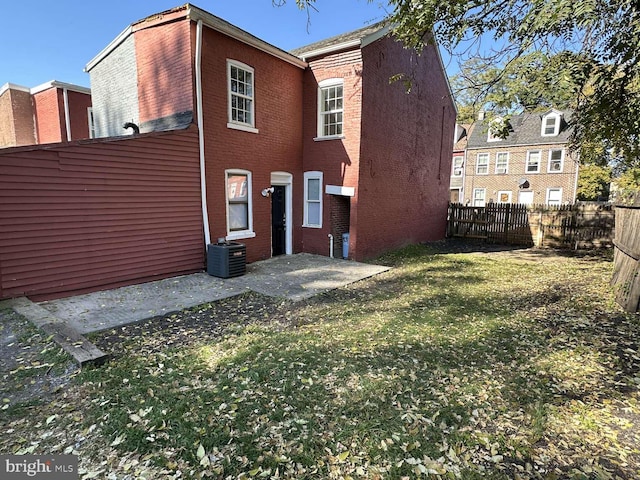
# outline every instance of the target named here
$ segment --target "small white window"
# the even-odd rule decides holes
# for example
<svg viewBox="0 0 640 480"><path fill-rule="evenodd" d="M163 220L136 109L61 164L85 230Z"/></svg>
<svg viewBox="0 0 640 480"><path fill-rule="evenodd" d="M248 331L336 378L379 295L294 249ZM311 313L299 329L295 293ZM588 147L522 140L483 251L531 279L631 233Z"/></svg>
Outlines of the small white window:
<svg viewBox="0 0 640 480"><path fill-rule="evenodd" d="M303 227L322 228L322 186L323 176L322 172L316 171L304 172L304 214Z"/></svg>
<svg viewBox="0 0 640 480"><path fill-rule="evenodd" d="M478 153L477 156L476 170L476 174L481 175L487 175L489 172L489 153Z"/></svg>
<svg viewBox="0 0 640 480"><path fill-rule="evenodd" d="M564 150L560 149L555 150L550 150L549 154L548 171L550 173L560 173L563 171L564 155Z"/></svg>
<svg viewBox="0 0 640 480"><path fill-rule="evenodd" d="M496 163L495 174L507 174L508 172L509 156L509 152L500 152L496 154Z"/></svg>
<svg viewBox="0 0 640 480"><path fill-rule="evenodd" d="M318 92L318 127L317 136L319 139L342 138L343 134L344 93L343 88L343 79L331 79L320 82Z"/></svg>
<svg viewBox="0 0 640 480"><path fill-rule="evenodd" d="M556 136L559 134L561 119L560 114L553 112L546 115L542 118L542 123L541 136Z"/></svg>
<svg viewBox="0 0 640 480"><path fill-rule="evenodd" d="M454 158L453 156L452 172L452 176L455 177L460 177L463 175L463 171L464 157L462 156L455 156Z"/></svg>
<svg viewBox="0 0 640 480"><path fill-rule="evenodd" d="M225 186L227 210L227 240L256 237L253 231L252 208L252 195L251 172L243 170L225 170Z"/></svg>
<svg viewBox="0 0 640 480"><path fill-rule="evenodd" d="M496 142L504 140L496 133L502 130L505 126L505 121L502 117L498 117L490 122L487 135L487 142Z"/></svg>
<svg viewBox="0 0 640 480"><path fill-rule="evenodd" d="M482 207L486 206L485 205L486 189L482 188L477 188L473 190L473 206Z"/></svg>
<svg viewBox="0 0 640 480"><path fill-rule="evenodd" d="M512 192L510 191L498 191L497 196L497 203L511 203L512 201Z"/></svg>
<svg viewBox="0 0 640 480"><path fill-rule="evenodd" d="M227 60L228 92L228 127L257 133L255 128L254 97L254 71L252 67L232 60Z"/></svg>
<svg viewBox="0 0 640 480"><path fill-rule="evenodd" d="M527 158L525 172L528 173L540 173L540 168L541 152L542 151L538 150L527 151Z"/></svg>
<svg viewBox="0 0 640 480"><path fill-rule="evenodd" d="M87 110L88 124L89 134L89 138L95 138L96 136L95 122L93 112L93 108L88 106Z"/></svg>
<svg viewBox="0 0 640 480"><path fill-rule="evenodd" d="M518 195L518 203L522 204L531 205L533 204L534 200L534 192L532 191L520 191Z"/></svg>
<svg viewBox="0 0 640 480"><path fill-rule="evenodd" d="M547 190L546 203L549 205L562 205L562 188L548 188Z"/></svg>

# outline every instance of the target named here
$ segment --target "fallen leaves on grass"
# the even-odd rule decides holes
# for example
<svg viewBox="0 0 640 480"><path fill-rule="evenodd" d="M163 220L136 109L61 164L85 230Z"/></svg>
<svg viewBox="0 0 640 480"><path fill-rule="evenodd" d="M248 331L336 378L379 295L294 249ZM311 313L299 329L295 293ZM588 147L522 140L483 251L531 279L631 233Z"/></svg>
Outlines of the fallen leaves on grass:
<svg viewBox="0 0 640 480"><path fill-rule="evenodd" d="M116 356L112 362L82 374L77 385L49 405L36 405L11 415L2 424L15 436L0 440L3 451L76 452L81 455L82 478L370 478L626 479L640 476L640 433L638 316L622 314L612 302L608 286L611 264L602 258L565 257L540 263L505 255L450 253L414 246L383 259L396 267L388 273L300 303L281 302L251 293L148 322L105 332L92 339Z"/></svg>

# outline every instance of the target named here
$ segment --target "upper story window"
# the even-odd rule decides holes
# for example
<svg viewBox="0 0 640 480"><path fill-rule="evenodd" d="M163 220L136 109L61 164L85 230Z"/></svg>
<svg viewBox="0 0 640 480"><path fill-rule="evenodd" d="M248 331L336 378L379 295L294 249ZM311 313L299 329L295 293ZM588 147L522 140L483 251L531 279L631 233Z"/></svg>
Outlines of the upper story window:
<svg viewBox="0 0 640 480"><path fill-rule="evenodd" d="M536 150L527 152L527 157L525 171L527 173L539 173L540 169L541 151L539 150Z"/></svg>
<svg viewBox="0 0 640 480"><path fill-rule="evenodd" d="M495 174L507 174L508 172L509 156L509 152L500 152L496 154L496 161Z"/></svg>
<svg viewBox="0 0 640 480"><path fill-rule="evenodd" d="M462 156L455 156L454 158L453 156L452 171L452 176L457 177L461 177L463 174L464 157Z"/></svg>
<svg viewBox="0 0 640 480"><path fill-rule="evenodd" d="M343 115L344 111L343 84L343 79L330 79L320 82L318 94L318 130L317 134L319 139L328 138L343 137Z"/></svg>
<svg viewBox="0 0 640 480"><path fill-rule="evenodd" d="M501 141L504 139L500 136L500 132L504 129L506 125L505 120L501 117L497 117L490 122L487 135L487 142L496 142Z"/></svg>
<svg viewBox="0 0 640 480"><path fill-rule="evenodd" d="M561 118L560 114L555 112L551 112L542 117L542 125L541 136L558 136L560 128Z"/></svg>
<svg viewBox="0 0 640 480"><path fill-rule="evenodd" d="M255 125L254 102L254 71L252 67L232 60L227 60L228 92L228 127L249 131L256 133Z"/></svg>
<svg viewBox="0 0 640 480"><path fill-rule="evenodd" d="M479 153L477 155L476 170L476 174L481 175L487 175L489 172L489 153Z"/></svg>
<svg viewBox="0 0 640 480"><path fill-rule="evenodd" d="M548 169L548 173L560 173L563 171L564 155L564 150L560 149L550 150L549 154Z"/></svg>
<svg viewBox="0 0 640 480"><path fill-rule="evenodd" d="M227 207L227 240L254 237L252 215L251 172L243 170L226 170L225 174Z"/></svg>

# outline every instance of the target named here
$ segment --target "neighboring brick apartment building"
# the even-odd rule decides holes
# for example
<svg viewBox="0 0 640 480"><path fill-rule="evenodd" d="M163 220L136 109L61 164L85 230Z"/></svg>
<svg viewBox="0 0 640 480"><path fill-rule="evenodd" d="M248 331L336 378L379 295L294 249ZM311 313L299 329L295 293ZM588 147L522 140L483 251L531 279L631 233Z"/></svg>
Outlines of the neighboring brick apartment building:
<svg viewBox="0 0 640 480"><path fill-rule="evenodd" d="M91 114L91 98L90 89L76 85L55 81L51 81L33 88L8 83L0 87L0 148L5 147L51 143L90 138L92 133L90 124Z"/></svg>
<svg viewBox="0 0 640 480"><path fill-rule="evenodd" d="M453 167L450 186L451 191L457 190L459 202L475 206L484 206L487 202L561 205L575 202L579 164L577 156L568 149L570 131L567 120L568 113L553 109L543 113L527 113L510 117L509 134L504 140L494 135L488 122L482 119L475 123L466 139L466 146L462 160L463 168ZM458 150L456 157L460 160L462 151Z"/></svg>
<svg viewBox="0 0 640 480"><path fill-rule="evenodd" d="M184 128L193 123L199 125L201 165L205 172L202 184L205 239L215 242L218 238L246 243L248 262L301 251L329 255L331 235L338 257L343 233L349 232L349 258L360 260L408 243L444 238L452 146L445 139L453 137L455 109L438 50L430 44L420 56L389 37L387 27L377 24L287 53L189 3L133 23L85 67L91 78L96 136L124 135L123 123L132 122L143 132ZM411 71L413 84L409 94L401 82L389 84L392 75Z"/></svg>

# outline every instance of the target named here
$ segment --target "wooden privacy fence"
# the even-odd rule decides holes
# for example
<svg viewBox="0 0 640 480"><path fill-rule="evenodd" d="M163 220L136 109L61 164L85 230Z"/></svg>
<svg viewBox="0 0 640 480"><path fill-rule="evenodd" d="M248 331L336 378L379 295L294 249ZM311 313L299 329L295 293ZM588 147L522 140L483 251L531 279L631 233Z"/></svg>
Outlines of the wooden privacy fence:
<svg viewBox="0 0 640 480"><path fill-rule="evenodd" d="M615 213L611 205L589 204L564 205L558 206L514 204L498 204L490 203L483 207L473 207L460 204L449 204L447 236L480 239L493 243L529 246L564 248L581 248L608 247L613 244Z"/></svg>
<svg viewBox="0 0 640 480"><path fill-rule="evenodd" d="M634 206L616 205L616 226L614 262L614 272L611 283L616 290L616 300L627 312L635 312L640 310L640 195L638 195Z"/></svg>

